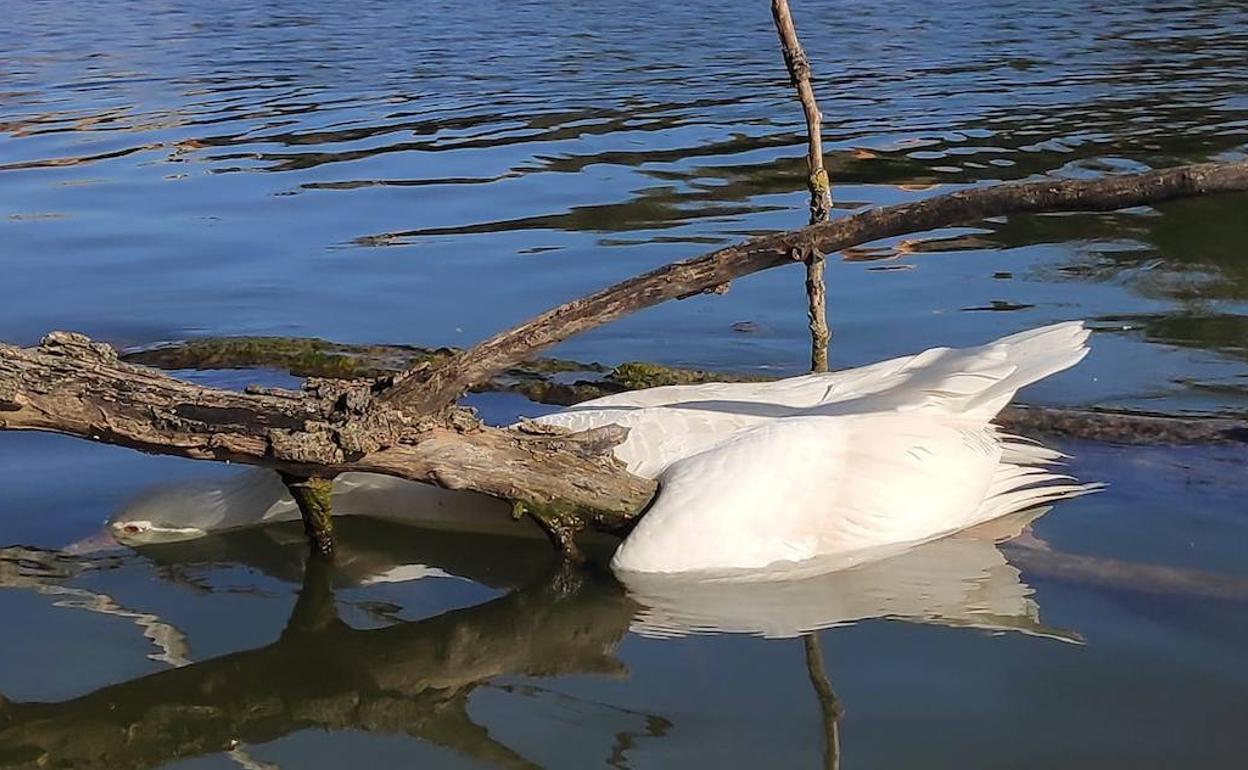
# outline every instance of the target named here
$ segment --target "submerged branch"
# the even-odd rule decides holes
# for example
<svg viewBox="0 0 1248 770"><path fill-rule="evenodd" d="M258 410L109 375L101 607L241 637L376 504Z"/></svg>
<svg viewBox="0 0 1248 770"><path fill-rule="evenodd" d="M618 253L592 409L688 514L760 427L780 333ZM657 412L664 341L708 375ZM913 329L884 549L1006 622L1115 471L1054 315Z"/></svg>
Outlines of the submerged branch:
<svg viewBox="0 0 1248 770"><path fill-rule="evenodd" d="M1004 184L954 192L913 202L871 209L827 223L758 238L692 259L670 264L557 307L454 356L430 372L411 371L380 398L388 404L416 414L433 413L453 403L467 389L565 339L665 301L715 290L739 277L792 262L814 251L830 253L884 238L980 221L986 218L1021 213L1115 210L1207 194L1248 190L1248 161L1199 164L1093 180L1054 180Z"/></svg>

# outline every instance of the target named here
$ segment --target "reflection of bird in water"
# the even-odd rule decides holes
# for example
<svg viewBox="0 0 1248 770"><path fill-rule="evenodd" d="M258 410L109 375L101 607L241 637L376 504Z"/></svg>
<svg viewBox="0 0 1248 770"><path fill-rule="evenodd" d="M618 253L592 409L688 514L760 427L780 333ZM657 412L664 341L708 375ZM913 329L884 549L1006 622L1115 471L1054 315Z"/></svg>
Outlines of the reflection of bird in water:
<svg viewBox="0 0 1248 770"><path fill-rule="evenodd" d="M772 637L793 637L816 630L877 618L996 631L1012 631L1072 641L1078 637L1042 625L1032 590L996 546L996 541L1015 537L1044 510L1035 510L1001 519L895 555L826 574L783 581L777 572L758 582L625 574L625 584L632 598L642 606L632 626L633 632L649 636L676 636L694 633L737 632Z"/></svg>
<svg viewBox="0 0 1248 770"><path fill-rule="evenodd" d="M1087 330L1077 321L1020 333L974 349L939 349L842 372L810 375L767 383L718 383L654 388L597 399L539 419L542 423L581 431L617 422L631 430L614 452L633 472L660 480L659 496L612 560L617 572L674 573L759 569L775 564L800 562L823 569L886 556L894 549L929 541L988 520L1093 489L1050 470L1061 454L999 433L989 422L1021 387L1077 363L1086 353ZM118 514L110 524L114 536L127 544L196 538L208 532L298 517L295 507L275 475L258 470L225 483L151 493ZM335 480L334 506L338 514L356 513L474 531L514 531L505 505L488 497L352 472Z"/></svg>

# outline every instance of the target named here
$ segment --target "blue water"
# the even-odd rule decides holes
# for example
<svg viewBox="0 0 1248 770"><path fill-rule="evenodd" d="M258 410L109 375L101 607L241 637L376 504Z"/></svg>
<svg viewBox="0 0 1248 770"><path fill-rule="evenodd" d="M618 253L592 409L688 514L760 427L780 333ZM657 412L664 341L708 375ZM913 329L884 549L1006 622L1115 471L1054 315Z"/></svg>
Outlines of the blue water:
<svg viewBox="0 0 1248 770"><path fill-rule="evenodd" d="M557 303L654 266L805 221L804 126L780 60L766 2L738 0L707 4L577 2L173 2L8 0L0 20L0 340L28 345L53 328L75 329L121 346L225 334L315 335L343 341L466 345ZM66 578L43 575L5 548L0 573L0 766L180 767L482 767L824 767L830 759L800 640L712 634L661 640L646 634L644 604L595 579L570 588L551 576L543 544L481 544L357 521L342 536L360 566L333 583L339 618L365 636L282 634L302 583L297 535L125 556L115 565ZM864 582L878 602L853 623L823 613L818 634L830 684L846 711L839 725L843 767L1234 768L1248 746L1240 726L1248 710L1248 540L1242 448L1136 449L1074 444L1072 473L1110 489L1057 507L1032 527L1053 553L1092 558L1095 570L976 551L992 571L930 577L931 595L894 594L898 566ZM1244 155L1248 147L1248 9L1241 2L1076 4L799 1L793 11L815 72L837 214L1000 180L1095 175ZM1110 214L1019 217L870 245L828 263L833 365L853 365L937 344L969 344L1055 320L1085 318L1096 330L1089 359L1023 394L1029 402L1241 414L1248 408L1248 196L1233 195ZM780 268L736 282L729 294L666 304L564 343L556 354L610 363L638 359L737 371L802 372L808 347L800 271ZM0 434L0 545L58 548L87 536L136 493L159 482L236 476L237 469L154 457L55 436ZM175 678L136 622L81 591L169 625L187 646ZM411 562L435 565L453 577L371 584L368 577ZM499 397L482 397L484 414L497 423L538 407ZM951 605L936 590L981 585L1021 595L1010 605L971 592ZM230 388L273 375L232 371L201 376ZM831 583L813 594L861 599L862 583ZM306 654L318 673L279 664Z"/></svg>

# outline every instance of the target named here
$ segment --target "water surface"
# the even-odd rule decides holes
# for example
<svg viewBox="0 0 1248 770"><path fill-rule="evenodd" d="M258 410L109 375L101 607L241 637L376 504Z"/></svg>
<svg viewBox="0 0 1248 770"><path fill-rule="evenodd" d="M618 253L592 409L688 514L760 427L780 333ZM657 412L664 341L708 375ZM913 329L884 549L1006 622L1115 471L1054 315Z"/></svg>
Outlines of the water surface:
<svg viewBox="0 0 1248 770"><path fill-rule="evenodd" d="M1069 445L1078 477L1111 483L1106 493L1063 504L1037 521L1027 546L948 543L872 573L726 602L648 605L602 577L556 573L541 543L470 541L355 520L344 526L344 551L360 556L336 575L303 574L297 531L258 532L161 552L128 553L89 570L4 551L0 608L0 766L83 765L111 746L106 767L622 767L823 767L827 729L799 632L816 629L828 682L845 711L838 729L843 767L1232 767L1244 756L1248 694L1243 449L1138 449ZM779 59L766 3L561 2L177 2L9 0L0 38L0 340L29 344L54 327L78 330L123 346L219 334L317 335L344 341L466 345L554 304L660 264L805 220L803 125ZM1244 155L1248 145L1248 9L1241 3L921 3L908 0L859 4L803 0L794 11L815 70L838 214L1000 180L1092 176ZM938 344L967 344L1052 321L1084 317L1097 329L1087 361L1023 394L1032 402L1242 414L1248 403L1248 197L1236 195L1109 214L1018 217L861 247L828 267L834 365L858 364ZM728 295L667 304L565 343L556 354L611 363L636 359L739 371L801 372L807 348L800 274L790 268L739 280ZM150 484L234 476L236 469L152 457L53 436L0 434L0 544L57 548L93 533L104 518ZM455 576L377 583L375 575L418 562ZM502 398L481 402L496 423L538 408ZM236 388L270 374L205 373L205 381Z"/></svg>

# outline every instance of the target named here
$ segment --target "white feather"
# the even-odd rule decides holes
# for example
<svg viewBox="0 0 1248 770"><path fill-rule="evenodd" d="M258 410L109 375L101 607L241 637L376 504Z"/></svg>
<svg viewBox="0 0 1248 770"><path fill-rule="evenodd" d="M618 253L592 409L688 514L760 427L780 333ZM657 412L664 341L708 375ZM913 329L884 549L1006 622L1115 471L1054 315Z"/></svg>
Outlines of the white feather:
<svg viewBox="0 0 1248 770"><path fill-rule="evenodd" d="M731 393L736 404L723 402L726 386L690 386L616 396L586 405L575 418L585 428L617 420L635 429L616 454L637 472L648 471L661 482L655 503L615 555L612 566L621 573L731 572L842 555L879 554L895 547L923 543L1012 512L1095 490L1047 468L1063 458L1058 452L1000 433L989 422L1022 386L1075 364L1086 354L1087 329L1074 321L1013 335L983 346L961 350L941 348L859 369L739 388ZM705 415L699 424L688 417L691 412Z"/></svg>

